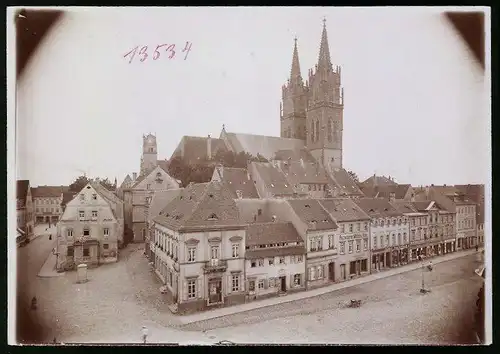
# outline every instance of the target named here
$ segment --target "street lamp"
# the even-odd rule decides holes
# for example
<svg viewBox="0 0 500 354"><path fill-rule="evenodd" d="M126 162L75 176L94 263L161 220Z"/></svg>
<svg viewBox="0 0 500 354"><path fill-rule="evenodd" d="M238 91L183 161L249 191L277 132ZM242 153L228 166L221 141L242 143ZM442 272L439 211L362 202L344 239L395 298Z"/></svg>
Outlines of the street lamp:
<svg viewBox="0 0 500 354"><path fill-rule="evenodd" d="M423 256L419 256L419 261L420 259L422 263L421 270L421 286L420 293L425 294L429 292L431 291L427 289L425 287L424 275L425 267L424 261L422 257Z"/></svg>

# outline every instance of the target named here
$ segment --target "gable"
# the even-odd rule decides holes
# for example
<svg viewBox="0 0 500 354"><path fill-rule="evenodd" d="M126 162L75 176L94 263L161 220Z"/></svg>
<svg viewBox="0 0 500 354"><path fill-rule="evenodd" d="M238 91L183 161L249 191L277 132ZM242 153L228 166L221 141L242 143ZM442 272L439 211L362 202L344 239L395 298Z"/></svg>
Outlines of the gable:
<svg viewBox="0 0 500 354"><path fill-rule="evenodd" d="M85 210L87 214L88 211L94 210L98 211L98 219L101 220L105 219L108 220L116 221L116 218L108 201L102 196L98 192L89 182L79 193L74 195L73 199L67 203L65 210L61 217L61 221L70 220L78 220L78 216L79 210Z"/></svg>
<svg viewBox="0 0 500 354"><path fill-rule="evenodd" d="M177 188L178 184L168 173L158 166L153 169L143 178L137 182L133 187L133 189L152 189L150 190L168 189L165 187ZM151 188L147 188L149 184Z"/></svg>

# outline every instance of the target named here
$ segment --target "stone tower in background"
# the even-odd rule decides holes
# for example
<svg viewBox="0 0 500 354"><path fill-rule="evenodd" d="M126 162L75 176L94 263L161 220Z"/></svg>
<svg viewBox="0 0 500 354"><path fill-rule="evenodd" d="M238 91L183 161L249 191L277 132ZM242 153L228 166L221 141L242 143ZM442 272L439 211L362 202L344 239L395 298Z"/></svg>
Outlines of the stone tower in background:
<svg viewBox="0 0 500 354"><path fill-rule="evenodd" d="M341 89L341 70L339 66L333 67L331 61L326 28L326 20L324 20L323 30L321 40L318 61L314 69L310 69L309 74L308 87L309 91L307 113L307 147L316 160L326 166L330 166L334 168L342 168L342 149L343 115L343 89Z"/></svg>
<svg viewBox="0 0 500 354"><path fill-rule="evenodd" d="M156 136L152 135L151 133L146 136L143 135L143 150L141 160L140 171L140 175L142 175L151 169L157 166L157 147Z"/></svg>
<svg viewBox="0 0 500 354"><path fill-rule="evenodd" d="M280 106L281 132L281 138L293 138L305 140L306 138L306 119L307 97L307 88L304 84L303 80L301 76L297 44L297 39L295 39L290 77L286 85L282 85L282 102Z"/></svg>
<svg viewBox="0 0 500 354"><path fill-rule="evenodd" d="M304 85L301 75L298 54L297 39L294 47L291 74L287 84L282 87L282 100L280 116L281 122L281 137L303 139L312 156L325 167L342 168L343 110L344 106L343 95L343 88L341 88L341 70L340 66L333 67L331 61L326 28L326 19L324 21L318 60L315 68L308 71L308 79Z"/></svg>

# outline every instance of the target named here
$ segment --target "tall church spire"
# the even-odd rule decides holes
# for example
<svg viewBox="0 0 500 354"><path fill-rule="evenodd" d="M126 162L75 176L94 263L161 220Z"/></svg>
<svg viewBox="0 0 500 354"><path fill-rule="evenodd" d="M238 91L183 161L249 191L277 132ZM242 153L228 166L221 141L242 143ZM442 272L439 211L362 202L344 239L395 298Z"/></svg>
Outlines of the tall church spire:
<svg viewBox="0 0 500 354"><path fill-rule="evenodd" d="M300 69L300 65L299 60L297 44L297 39L295 36L294 43L294 47L290 77L290 82L301 82L302 80Z"/></svg>
<svg viewBox="0 0 500 354"><path fill-rule="evenodd" d="M318 62L318 70L327 69L331 69L332 67L328 42L326 26L326 19L327 18L323 19L323 28L321 41Z"/></svg>

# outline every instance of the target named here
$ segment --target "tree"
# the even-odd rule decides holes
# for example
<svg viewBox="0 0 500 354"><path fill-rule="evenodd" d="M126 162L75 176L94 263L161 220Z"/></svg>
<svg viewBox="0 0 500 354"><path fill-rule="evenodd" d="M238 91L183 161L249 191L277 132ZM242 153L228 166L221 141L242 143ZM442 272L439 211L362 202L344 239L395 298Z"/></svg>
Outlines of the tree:
<svg viewBox="0 0 500 354"><path fill-rule="evenodd" d="M359 179L357 175L357 174L352 171L348 170L350 171L347 171L350 177L357 183L359 183Z"/></svg>
<svg viewBox="0 0 500 354"><path fill-rule="evenodd" d="M90 180L89 179L86 175L81 175L83 176L79 176L69 187L69 190L75 192L79 192L87 185Z"/></svg>
<svg viewBox="0 0 500 354"><path fill-rule="evenodd" d="M241 152L237 154L231 151L222 151L218 150L213 160L205 160L195 164L189 164L180 157L175 157L170 160L169 165L169 174L176 179L181 181L184 188L191 183L203 183L208 182L211 180L216 164L221 164L225 167L242 168L247 168L248 162L254 161L263 162L267 162L269 161L259 154L255 157L250 154L245 152Z"/></svg>
<svg viewBox="0 0 500 354"><path fill-rule="evenodd" d="M97 178L92 179L87 177L86 175L81 175L83 176L80 176L69 186L69 190L75 192L79 192L90 182L95 181L93 182L98 182L104 187L108 190L113 191L115 190L115 185L107 178L103 179Z"/></svg>

